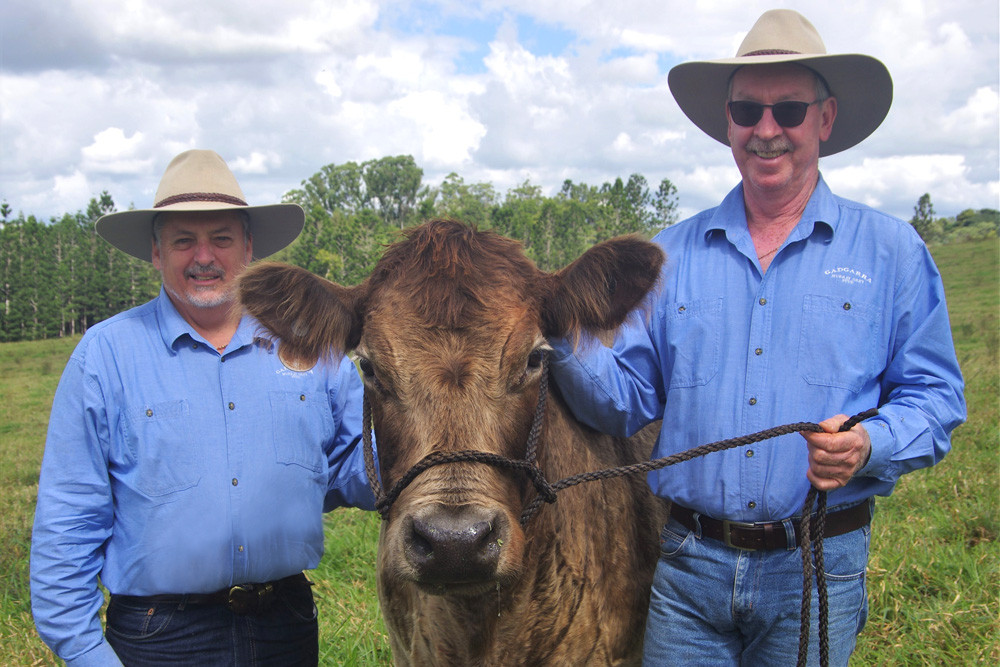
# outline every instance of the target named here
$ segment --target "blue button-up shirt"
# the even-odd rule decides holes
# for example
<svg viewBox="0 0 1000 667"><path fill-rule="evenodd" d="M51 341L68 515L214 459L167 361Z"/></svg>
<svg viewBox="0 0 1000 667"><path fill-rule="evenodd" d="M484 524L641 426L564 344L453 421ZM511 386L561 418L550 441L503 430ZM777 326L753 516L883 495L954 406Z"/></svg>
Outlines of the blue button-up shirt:
<svg viewBox="0 0 1000 667"><path fill-rule="evenodd" d="M222 356L186 323L162 290L159 298L91 327L71 355L54 398L40 478L30 562L33 613L41 637L68 664L115 664L117 660L103 638L99 613L103 600L97 578L114 594L145 595L213 592L237 583L269 581L317 567L324 549L322 512L344 504L373 509L374 501L364 469L360 432L362 425L362 385L353 364L346 358L301 371L288 369L279 358L278 347L259 340L259 323L245 316Z"/></svg>
<svg viewBox="0 0 1000 667"><path fill-rule="evenodd" d="M747 227L742 186L735 188L720 205L661 232L655 239L667 255L660 290L650 299L649 318L624 329L612 350L593 345L581 347L574 355L568 341L553 341L552 371L574 414L589 425L613 434L631 434L654 419L664 419L654 458L670 455L696 446L799 421L818 422L840 413L852 415L877 406L880 415L864 422L873 446L869 462L845 487L829 493L830 506L854 503L876 495L888 495L901 474L938 462L950 448L950 431L965 419L963 382L954 350L942 283L930 253L909 224L833 195L821 178L801 219L763 274ZM649 474L649 483L657 494L715 518L742 521L778 521L800 513L808 490L806 441L798 434L792 434L685 462Z"/></svg>

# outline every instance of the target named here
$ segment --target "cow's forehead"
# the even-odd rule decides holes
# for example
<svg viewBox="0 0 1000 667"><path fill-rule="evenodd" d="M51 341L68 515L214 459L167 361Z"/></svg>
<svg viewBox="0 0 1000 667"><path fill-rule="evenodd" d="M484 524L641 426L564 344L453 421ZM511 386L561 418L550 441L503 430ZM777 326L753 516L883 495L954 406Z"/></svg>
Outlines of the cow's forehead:
<svg viewBox="0 0 1000 667"><path fill-rule="evenodd" d="M483 301L470 302L458 297L449 307L447 298L415 298L410 294L389 290L380 292L380 297L369 302L363 326L363 346L370 352L383 351L401 357L425 354L438 357L451 356L470 357L494 364L512 355L524 356L541 340L539 315L535 304L512 297L510 292L492 294Z"/></svg>
<svg viewBox="0 0 1000 667"><path fill-rule="evenodd" d="M377 319L384 316L406 318L400 326L424 326L457 331L482 328L501 321L516 321L525 317L525 310L537 309L539 278L543 275L525 255L517 242L491 232L479 232L457 222L435 221L414 230L405 240L390 247L377 265L369 281L368 316Z"/></svg>

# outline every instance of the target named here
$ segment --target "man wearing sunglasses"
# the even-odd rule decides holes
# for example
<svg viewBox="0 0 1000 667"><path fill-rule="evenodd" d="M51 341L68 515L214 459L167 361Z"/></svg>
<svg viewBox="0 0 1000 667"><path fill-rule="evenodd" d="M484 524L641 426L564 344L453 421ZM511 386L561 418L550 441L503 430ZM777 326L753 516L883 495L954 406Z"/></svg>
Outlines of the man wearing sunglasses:
<svg viewBox="0 0 1000 667"><path fill-rule="evenodd" d="M656 238L667 255L659 292L650 299L648 316L622 330L612 348L554 340L551 368L566 400L580 420L606 432L627 435L660 418L664 423L653 456L663 457L703 444L800 421L820 422L826 432L793 434L709 455L648 474L653 491L672 502L671 516L661 534L661 553L652 590L644 649L646 665L787 665L797 663L802 576L799 522L810 486L828 492L824 550L829 607L829 664L846 665L867 616L866 571L874 497L889 495L900 475L938 462L950 448L950 432L965 419L963 381L954 350L941 279L929 252L909 224L833 194L819 173L819 158L847 149L868 137L888 114L893 82L882 62L865 55L828 55L816 29L797 12L776 9L762 15L732 59L680 64L669 73L670 88L681 109L701 130L730 147L742 178L720 205L661 232ZM813 587L809 662L819 662L817 593ZM879 414L843 433L837 432L848 417L878 407Z"/></svg>

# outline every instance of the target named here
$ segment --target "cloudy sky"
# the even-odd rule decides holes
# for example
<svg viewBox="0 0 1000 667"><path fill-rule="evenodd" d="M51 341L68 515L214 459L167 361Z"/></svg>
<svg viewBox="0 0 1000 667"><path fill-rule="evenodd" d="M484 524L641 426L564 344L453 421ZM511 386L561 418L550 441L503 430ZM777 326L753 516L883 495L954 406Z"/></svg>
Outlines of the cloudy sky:
<svg viewBox="0 0 1000 667"><path fill-rule="evenodd" d="M1000 208L998 4L995 0L865 0L760 2L751 0L200 0L4 0L0 5L0 196L13 210L45 219L81 209L106 189L120 208L150 206L159 177L172 156L190 147L213 148L231 164L251 204L272 203L324 166L409 153L424 170L424 184L436 186L452 171L469 183L490 182L502 194L528 180L552 196L565 179L594 185L639 172L654 188L665 177L677 186L682 215L715 205L739 179L729 149L702 134L680 112L667 87L667 71L682 61L730 57L761 12L776 6L798 9L816 25L830 53L861 52L882 59L894 78L894 104L880 130L857 147L821 161L821 170L835 192L909 219L920 196L929 192L938 215L951 216L966 208Z"/></svg>

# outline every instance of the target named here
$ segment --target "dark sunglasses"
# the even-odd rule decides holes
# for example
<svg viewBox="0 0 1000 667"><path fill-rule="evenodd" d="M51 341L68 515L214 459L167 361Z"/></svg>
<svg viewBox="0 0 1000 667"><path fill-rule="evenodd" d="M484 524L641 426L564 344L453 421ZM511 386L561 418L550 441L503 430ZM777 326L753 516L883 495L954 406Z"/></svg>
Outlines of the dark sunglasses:
<svg viewBox="0 0 1000 667"><path fill-rule="evenodd" d="M800 125L804 120L810 106L821 102L824 100L816 100L810 103L798 101L784 101L773 104L765 104L749 101L728 101L728 108L733 122L740 126L747 127L753 127L762 119L764 108L771 108L772 116L778 125L785 128L791 128Z"/></svg>

